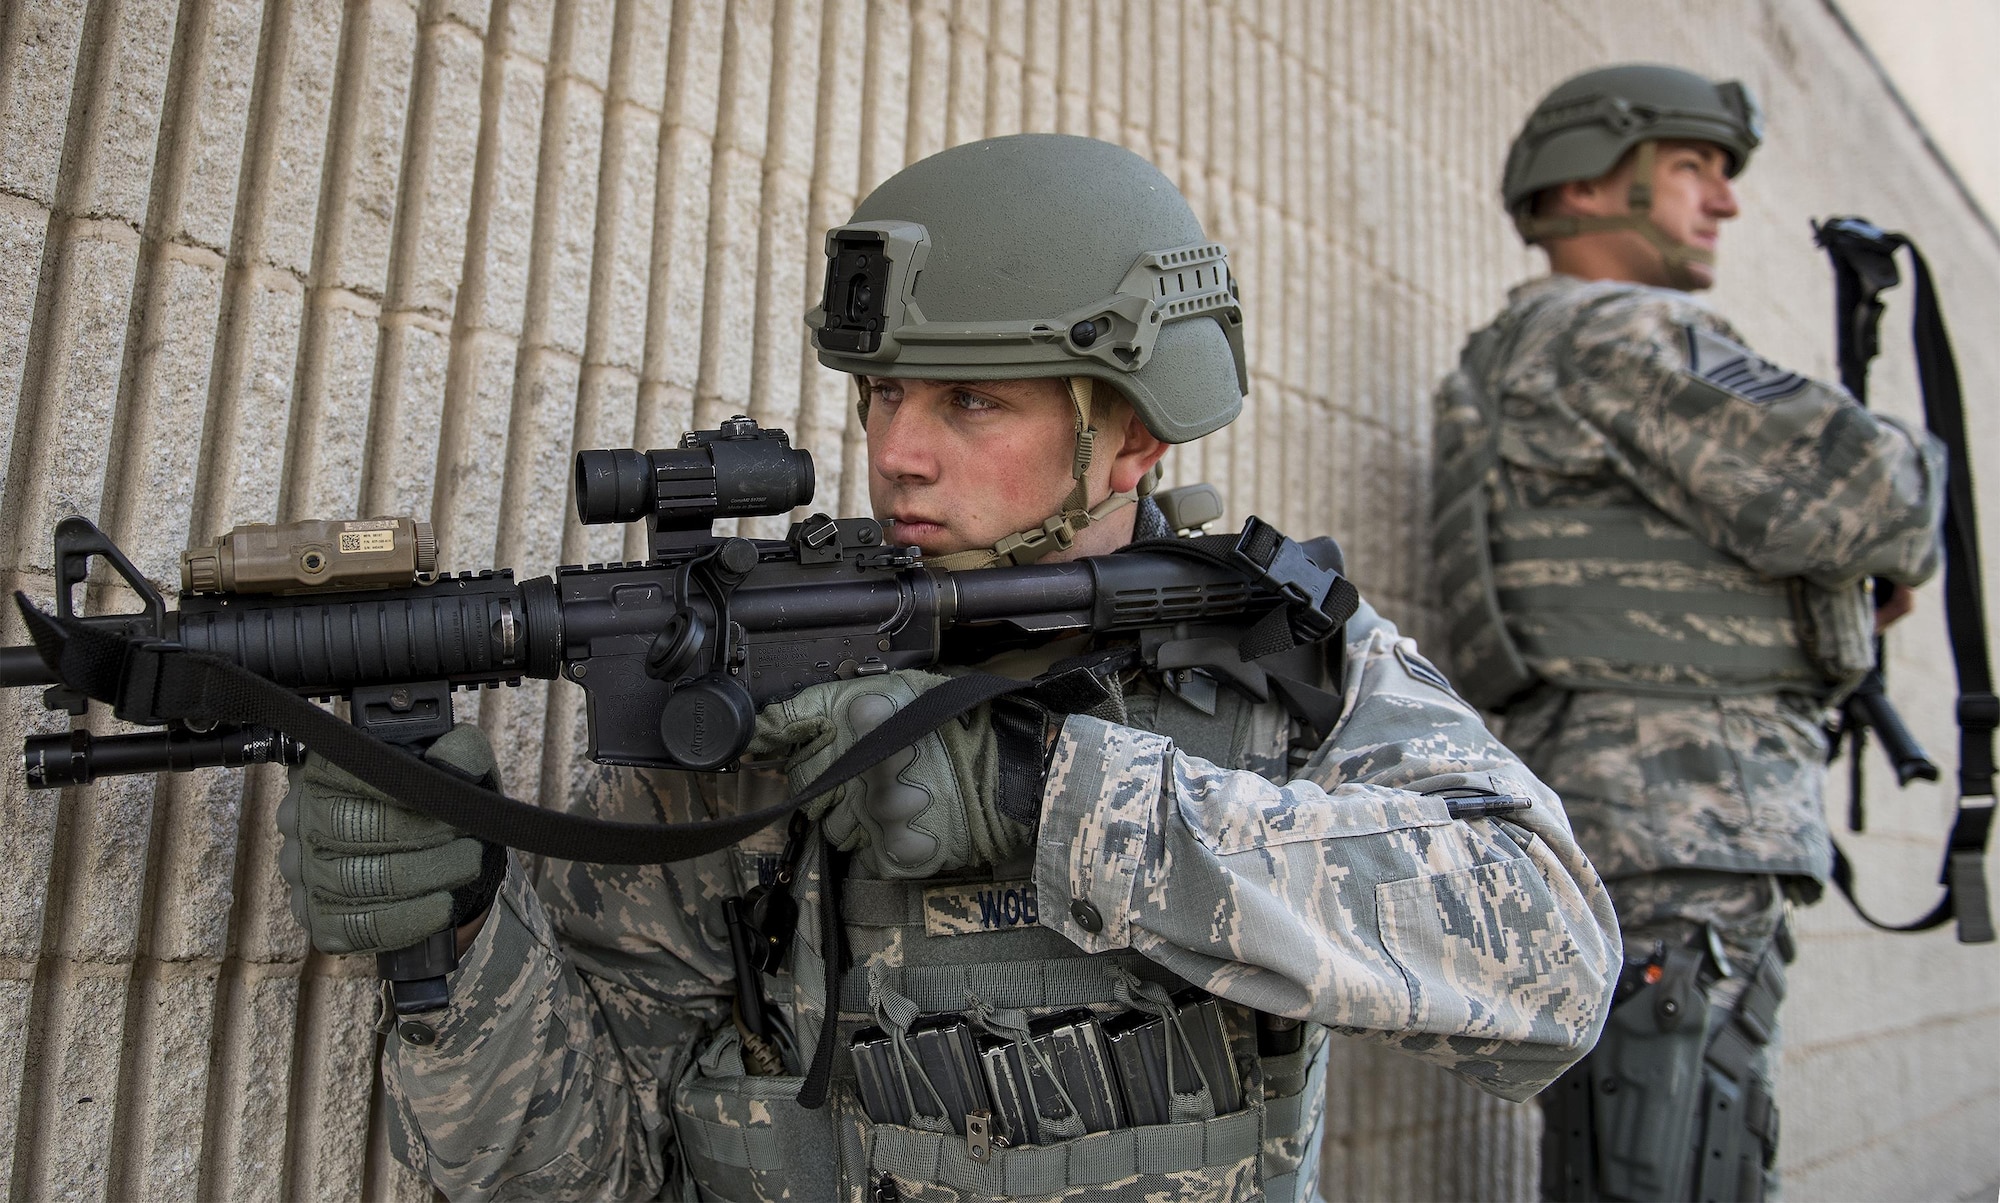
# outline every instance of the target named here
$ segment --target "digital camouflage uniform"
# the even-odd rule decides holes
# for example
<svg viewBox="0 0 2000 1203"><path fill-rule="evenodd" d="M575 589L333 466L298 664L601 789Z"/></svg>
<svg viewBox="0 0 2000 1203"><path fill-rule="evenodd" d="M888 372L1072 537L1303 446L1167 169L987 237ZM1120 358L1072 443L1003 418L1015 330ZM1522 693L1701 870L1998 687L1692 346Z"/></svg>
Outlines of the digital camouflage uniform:
<svg viewBox="0 0 2000 1203"><path fill-rule="evenodd" d="M537 889L514 867L424 1046L392 1038L385 1059L396 1153L453 1197L797 1197L877 1198L886 1173L901 1198L977 1198L997 1195L1177 1198L1314 1197L1323 1120L1325 1028L1392 1045L1516 1101L1536 1093L1595 1040L1617 962L1611 905L1555 801L1394 627L1364 605L1348 625L1340 723L1297 769L1286 769L1293 723L1276 704L1228 703L1226 733L1176 714L1185 705L1139 678L1122 701L1129 724L1072 715L1052 752L1034 861L961 879L904 883L848 878L841 892L853 965L844 978L841 1035L899 1009L955 1009L1018 1025L1021 1011L1110 998L1129 977L1196 984L1237 1005L1223 1008L1251 1107L1207 1121L1100 1133L1053 1145L994 1150L992 1164L974 1166L959 1135L870 1124L854 1102L851 1070L837 1064L831 1116L797 1107L798 1077L745 1077L730 1009L733 970L719 903L769 874L782 839L774 829L729 852L664 867L546 863ZM608 818L666 822L708 817L762 804L771 776L689 777L598 769L578 807ZM766 981L809 1060L823 1010L814 856L801 876L802 922L786 972ZM1301 1053L1259 1060L1247 1008L1315 1021ZM1506 821L1450 819L1444 795L1457 789L1516 795L1534 804ZM1234 764L1219 765L1156 731L1183 728Z"/></svg>
<svg viewBox="0 0 2000 1203"><path fill-rule="evenodd" d="M1681 291L1554 275L1516 287L1506 310L1474 340L1437 397L1440 476L1472 485L1493 545L1492 584L1509 631L1539 683L1504 702L1503 738L1561 797L1579 842L1611 889L1631 961L1713 931L1734 971L1708 991L1718 1008L1732 1003L1779 927L1787 893L1815 898L1831 867L1823 804L1827 746L1819 716L1834 690L1851 682L1872 654L1861 583L1875 575L1914 585L1935 570L1943 467L1936 441L1859 406L1843 391L1769 365L1708 305ZM1447 572L1448 610L1466 620L1454 643L1458 674L1490 671L1497 651L1476 620L1471 574ZM1473 525L1441 523L1440 559L1464 560L1451 550ZM1483 443L1497 452L1483 482L1469 477ZM1498 405L1495 431L1483 405Z"/></svg>
<svg viewBox="0 0 2000 1203"><path fill-rule="evenodd" d="M1841 588L1877 575L1912 584L1935 570L1943 469L1936 441L1856 405L1842 390L1773 367L1745 348L1739 335L1705 303L1678 291L1552 275L1518 287L1492 329L1506 332L1505 354L1486 365L1485 389L1500 402L1498 451L1506 488L1495 510L1514 504L1558 519L1565 510L1644 506L1657 512L1661 538L1695 538L1738 559L1750 575ZM1718 677L1704 698L1692 655L1659 668L1676 678L1675 692L1658 691L1647 665L1550 661L1536 666L1539 676L1604 688L1544 688L1507 709L1505 739L1562 797L1580 842L1611 886L1636 875L1683 868L1826 878L1829 848L1822 806L1826 745L1818 720L1826 687L1802 675L1795 690L1747 693ZM1521 558L1496 567L1502 591L1590 573L1588 563ZM1756 638L1757 629L1730 630L1730 615L1647 616L1640 621L1659 626L1679 616L1695 631L1690 643ZM1670 598L1683 562L1663 556L1648 587ZM1447 403L1439 414L1442 428L1477 419ZM1799 622L1790 639L1805 644L1811 628ZM1473 437L1440 429L1440 444Z"/></svg>

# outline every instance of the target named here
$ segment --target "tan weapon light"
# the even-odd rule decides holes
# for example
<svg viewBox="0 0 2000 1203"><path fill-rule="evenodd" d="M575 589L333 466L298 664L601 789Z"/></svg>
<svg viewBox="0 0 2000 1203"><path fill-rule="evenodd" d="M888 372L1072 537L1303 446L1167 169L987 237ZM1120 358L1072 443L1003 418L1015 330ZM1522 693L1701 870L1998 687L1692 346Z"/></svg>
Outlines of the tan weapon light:
<svg viewBox="0 0 2000 1203"><path fill-rule="evenodd" d="M191 548L181 554L181 581L183 592L279 593L338 588L411 585L435 580L437 549L432 525L406 517L355 520L306 520L285 524L244 524L217 538L213 546Z"/></svg>

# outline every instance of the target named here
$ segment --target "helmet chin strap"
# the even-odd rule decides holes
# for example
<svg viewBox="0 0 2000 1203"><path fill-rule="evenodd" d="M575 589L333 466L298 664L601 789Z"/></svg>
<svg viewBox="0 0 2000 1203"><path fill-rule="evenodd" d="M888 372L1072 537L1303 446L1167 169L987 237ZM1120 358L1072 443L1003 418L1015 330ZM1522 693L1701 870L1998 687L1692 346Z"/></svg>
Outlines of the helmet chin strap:
<svg viewBox="0 0 2000 1203"><path fill-rule="evenodd" d="M1525 209L1515 216L1516 227L1525 241L1533 245L1550 239L1600 231L1631 230L1637 232L1660 254L1667 286L1684 291L1697 290L1708 283L1693 273L1692 265L1714 265L1714 252L1678 241L1651 218L1652 182L1657 143L1648 140L1638 145L1632 181L1628 193L1629 213L1603 216L1568 215L1536 218Z"/></svg>
<svg viewBox="0 0 2000 1203"><path fill-rule="evenodd" d="M953 571L1012 564L1031 564L1051 554L1073 547L1077 533L1153 491L1161 475L1158 465L1148 472L1133 490L1115 491L1095 507L1089 506L1087 475L1093 461L1098 430L1093 421L1093 379L1078 375L1064 379L1075 409L1075 442L1071 468L1073 485L1059 512L1033 528L1008 535L989 548L973 549L925 558L926 565Z"/></svg>

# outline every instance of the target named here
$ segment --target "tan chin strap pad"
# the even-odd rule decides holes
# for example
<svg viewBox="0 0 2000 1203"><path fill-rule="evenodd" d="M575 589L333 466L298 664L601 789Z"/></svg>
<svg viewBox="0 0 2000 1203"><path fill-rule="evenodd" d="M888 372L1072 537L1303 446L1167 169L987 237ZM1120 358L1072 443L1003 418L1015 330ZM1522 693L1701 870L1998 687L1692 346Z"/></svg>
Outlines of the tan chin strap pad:
<svg viewBox="0 0 2000 1203"><path fill-rule="evenodd" d="M1713 265L1715 258L1712 251L1682 243L1653 221L1650 214L1652 199L1651 185L1657 144L1648 140L1638 145L1628 197L1629 213L1603 216L1566 215L1549 217L1533 217L1525 206L1515 217L1515 225L1524 241L1533 246L1554 239L1595 232L1626 230L1636 231L1661 254L1669 286L1686 290L1701 284L1688 269L1693 264Z"/></svg>
<svg viewBox="0 0 2000 1203"><path fill-rule="evenodd" d="M1093 380L1085 376L1070 376L1065 381L1076 410L1076 440L1072 466L1073 487L1063 503L1062 510L1034 528L1005 536L991 548L968 550L925 559L927 565L952 571L995 566L1029 564L1074 545L1077 533L1155 490L1162 472L1156 464L1133 490L1113 492L1095 507L1089 506L1087 474L1094 459L1097 430L1093 422Z"/></svg>

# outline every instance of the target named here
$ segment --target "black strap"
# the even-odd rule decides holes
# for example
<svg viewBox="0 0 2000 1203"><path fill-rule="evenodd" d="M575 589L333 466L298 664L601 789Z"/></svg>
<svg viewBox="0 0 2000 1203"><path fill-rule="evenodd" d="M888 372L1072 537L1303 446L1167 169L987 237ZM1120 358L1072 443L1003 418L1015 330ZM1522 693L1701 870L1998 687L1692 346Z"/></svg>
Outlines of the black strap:
<svg viewBox="0 0 2000 1203"><path fill-rule="evenodd" d="M1961 730L1959 774L1960 798L1992 797L1995 771L1994 734L2000 723L2000 701L1996 701L1987 638L1973 485L1959 373L1927 263L1916 247L1906 241L1912 258L1916 291L1913 334L1927 426L1946 445L1948 458L1944 523L1945 597L1948 630L1959 684L1958 720Z"/></svg>
<svg viewBox="0 0 2000 1203"><path fill-rule="evenodd" d="M1959 726L1958 805L1938 878L1944 894L1930 913L1907 925L1885 924L1865 912L1854 893L1854 868L1836 843L1832 847L1834 881L1866 923L1886 931L1926 931L1955 918L1960 943L1988 943L1995 939L1983 863L1992 828L1995 731L2000 727L2000 700L1995 697L1988 646L1973 485L1959 374L1927 260L1905 235L1885 233L1847 218L1827 223L1822 243L1834 258L1840 305L1842 381L1865 404L1867 362L1875 354L1874 324L1882 310L1876 294L1896 281L1892 253L1900 246L1910 250L1914 281L1913 339L1927 427L1945 445L1948 455L1943 537L1947 626L1959 688L1956 718Z"/></svg>
<svg viewBox="0 0 2000 1203"><path fill-rule="evenodd" d="M1993 824L1996 728L2000 728L2000 699L1996 699L1989 652L1975 503L1960 378L1927 262L1914 244L1909 242L1916 288L1913 334L1928 428L1945 444L1949 456L1944 525L1946 618L1959 688L1956 716L1960 728L1958 806L1940 874L1946 899L1956 917L1959 942L1982 943L1996 940L1983 866Z"/></svg>
<svg viewBox="0 0 2000 1203"><path fill-rule="evenodd" d="M1831 842L1832 880L1860 918L1869 925L1885 932L1920 932L1935 929L1951 919L1953 913L1952 900L1948 895L1942 899L1925 916L1906 924L1893 924L1876 919L1860 903L1855 892L1855 870L1836 840Z"/></svg>
<svg viewBox="0 0 2000 1203"><path fill-rule="evenodd" d="M726 849L844 783L952 719L991 699L1030 688L1035 684L982 673L955 677L927 691L850 747L804 791L780 804L720 819L670 824L617 822L545 809L485 789L361 731L303 698L225 659L156 641L130 639L74 620L45 615L19 593L16 598L37 650L58 679L135 721L189 720L254 724L285 732L331 762L406 805L478 837L543 856L601 864L655 864L689 859Z"/></svg>
<svg viewBox="0 0 2000 1203"><path fill-rule="evenodd" d="M1271 671L1267 677L1273 693L1290 716L1310 728L1322 741L1333 732L1344 709L1344 699L1341 695L1302 680Z"/></svg>
<svg viewBox="0 0 2000 1203"><path fill-rule="evenodd" d="M816 1109L825 1103L830 1087L838 1029L841 992L849 954L845 937L845 926L841 916L840 893L847 866L847 855L839 852L826 842L822 827L818 918L822 946L824 1011L812 1062L795 1098L803 1108Z"/></svg>

